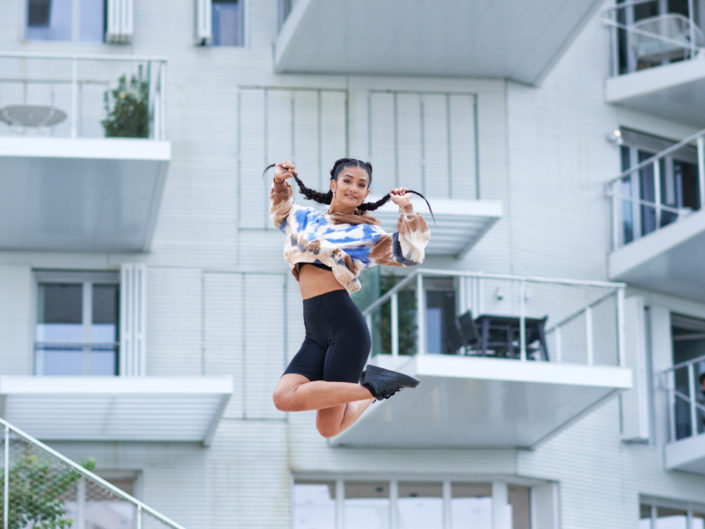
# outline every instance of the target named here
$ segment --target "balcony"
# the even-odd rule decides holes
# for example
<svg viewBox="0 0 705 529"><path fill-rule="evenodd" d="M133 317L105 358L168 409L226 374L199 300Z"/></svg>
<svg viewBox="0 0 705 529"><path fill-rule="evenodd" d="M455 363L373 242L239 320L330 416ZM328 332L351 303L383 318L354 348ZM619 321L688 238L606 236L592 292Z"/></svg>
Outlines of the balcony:
<svg viewBox="0 0 705 529"><path fill-rule="evenodd" d="M691 299L702 299L705 294L705 281L701 263L705 262L705 213L701 207L705 202L705 129L636 164L608 182L606 192L612 203L612 251L608 257L609 278L649 289Z"/></svg>
<svg viewBox="0 0 705 529"><path fill-rule="evenodd" d="M631 370L624 367L623 324L623 284L558 280L421 269L402 279L363 311L373 335L373 363L418 377L422 382L415 390L403 390L393 398L373 405L353 426L330 441L336 446L431 447L532 447L631 385Z"/></svg>
<svg viewBox="0 0 705 529"><path fill-rule="evenodd" d="M206 445L210 443L232 392L232 377L184 378L132 377L50 377L0 376L0 416L40 439L47 441L129 441L200 442Z"/></svg>
<svg viewBox="0 0 705 529"><path fill-rule="evenodd" d="M700 375L705 372L702 366L705 361L705 355L676 365L661 374L662 389L666 391L668 397L670 430L670 439L665 448L665 467L670 470L679 470L705 474L705 401L704 397L705 393L699 381Z"/></svg>
<svg viewBox="0 0 705 529"><path fill-rule="evenodd" d="M147 251L150 247L171 155L170 143L165 140L165 111L166 63L160 59L107 56L79 56L0 53L0 92L2 96L0 111L0 184L4 192L0 195L0 249L15 250L100 251Z"/></svg>
<svg viewBox="0 0 705 529"><path fill-rule="evenodd" d="M643 0L634 2L625 2L609 8L603 13L603 22L612 28L613 61L614 71L605 86L605 98L607 102L699 127L705 126L705 114L693 112L693 108L702 108L705 104L705 71L703 67L705 55L705 34L697 24L695 14L663 11L662 6L657 0Z"/></svg>
<svg viewBox="0 0 705 529"><path fill-rule="evenodd" d="M342 0L297 0L290 9L279 15L284 21L275 44L275 69L279 72L444 76L509 78L523 83L538 84L566 49L566 45L578 32L601 3L593 0L576 0L570 3L557 0L521 3L504 0L489 2L453 2L415 3L412 8L402 0L379 2L372 0L349 2Z"/></svg>

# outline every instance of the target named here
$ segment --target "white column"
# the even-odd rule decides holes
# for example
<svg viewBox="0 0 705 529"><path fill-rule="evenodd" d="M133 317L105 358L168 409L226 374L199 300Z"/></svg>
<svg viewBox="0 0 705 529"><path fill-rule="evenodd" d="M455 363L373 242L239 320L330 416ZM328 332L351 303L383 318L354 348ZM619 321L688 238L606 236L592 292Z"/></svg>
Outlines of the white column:
<svg viewBox="0 0 705 529"><path fill-rule="evenodd" d="M120 376L144 376L146 369L146 356L145 352L146 332L146 265L135 263L123 263L121 268L120 307L121 320L120 329Z"/></svg>
<svg viewBox="0 0 705 529"><path fill-rule="evenodd" d="M511 529L511 521L509 517L508 507L508 488L506 482L492 482L492 504L493 518L492 529Z"/></svg>
<svg viewBox="0 0 705 529"><path fill-rule="evenodd" d="M421 273L417 273L417 325L418 331L417 336L418 342L418 346L417 350L419 355L425 354L426 350L426 311L425 294L423 288L423 277Z"/></svg>
<svg viewBox="0 0 705 529"><path fill-rule="evenodd" d="M586 333L587 362L587 365L594 366L594 358L593 335L593 327L592 312L592 308L588 306L585 309Z"/></svg>
<svg viewBox="0 0 705 529"><path fill-rule="evenodd" d="M397 361L399 353L399 330L398 307L398 294L394 293L391 297L390 304L391 302L391 353L393 360Z"/></svg>

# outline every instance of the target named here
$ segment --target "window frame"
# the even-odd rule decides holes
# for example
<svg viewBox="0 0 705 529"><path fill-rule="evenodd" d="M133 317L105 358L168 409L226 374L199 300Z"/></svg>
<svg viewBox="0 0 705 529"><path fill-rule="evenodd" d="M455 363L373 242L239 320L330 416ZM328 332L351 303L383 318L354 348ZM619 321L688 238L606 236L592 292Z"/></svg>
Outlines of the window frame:
<svg viewBox="0 0 705 529"><path fill-rule="evenodd" d="M29 26L29 4L30 0L24 0L23 4L22 25L22 35L25 42L39 43L50 42L94 45L97 44L106 44L107 23L108 11L107 0L102 0L104 13L102 24L102 38L100 41L86 40L81 40L80 36L81 28L81 2L87 0L70 0L71 4L71 38L67 40L39 39L29 38L28 34Z"/></svg>
<svg viewBox="0 0 705 529"><path fill-rule="evenodd" d="M540 482L533 480L519 478L505 479L480 479L476 477L448 476L443 477L431 474L390 476L377 474L346 476L315 473L293 473L291 477L290 502L291 506L290 517L292 528L295 521L296 510L295 495L295 486L300 482L333 482L335 491L334 508L335 527L330 529L340 529L344 526L345 506L345 484L356 482L385 482L388 486L389 493L388 500L389 529L399 529L399 483L440 483L442 488L442 508L443 516L449 516L451 511L452 489L453 484L468 484L489 485L491 490L490 497L493 502L505 499L509 506L509 487L523 487L528 489L529 497L528 527L538 527L535 514L533 511L535 487L549 485L554 487L558 484L551 482ZM448 519L444 526L450 527L452 520ZM556 511L557 505L553 505L553 510Z"/></svg>
<svg viewBox="0 0 705 529"><path fill-rule="evenodd" d="M662 508L682 510L686 512L686 527L692 527L692 517L694 512L705 513L705 503L700 503L689 501L683 501L667 499L643 495L639 495L639 512L644 504L650 507L650 525L649 529L655 529L657 508Z"/></svg>
<svg viewBox="0 0 705 529"><path fill-rule="evenodd" d="M60 271L34 270L33 275L32 296L33 294L31 336L32 371L34 376L53 376L44 374L43 363L38 354L38 344L42 343L37 340L36 333L36 328L38 324L39 310L39 284L54 283L70 283L82 285L82 302L81 306L82 316L82 326L85 332L86 320L86 314L92 314L92 285L97 284L115 284L118 288L118 296L120 296L120 289L121 281L119 272L103 271ZM111 376L120 376L121 333L120 308L123 300L118 297L118 305L116 328L117 335L115 343L116 359L115 374ZM94 376L84 373L76 376ZM87 300L89 304L88 310L84 304ZM91 344L83 343L84 348ZM88 290L84 287L91 286Z"/></svg>

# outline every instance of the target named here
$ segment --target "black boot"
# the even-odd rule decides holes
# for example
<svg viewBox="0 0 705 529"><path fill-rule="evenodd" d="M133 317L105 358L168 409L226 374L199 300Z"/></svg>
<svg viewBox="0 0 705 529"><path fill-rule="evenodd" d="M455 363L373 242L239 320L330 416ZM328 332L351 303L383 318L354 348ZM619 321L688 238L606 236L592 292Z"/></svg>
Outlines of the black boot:
<svg viewBox="0 0 705 529"><path fill-rule="evenodd" d="M366 369L361 375L360 384L369 390L374 397L378 400L382 400L390 397L404 387L414 388L419 384L419 380L413 377L389 370L373 365L368 365Z"/></svg>

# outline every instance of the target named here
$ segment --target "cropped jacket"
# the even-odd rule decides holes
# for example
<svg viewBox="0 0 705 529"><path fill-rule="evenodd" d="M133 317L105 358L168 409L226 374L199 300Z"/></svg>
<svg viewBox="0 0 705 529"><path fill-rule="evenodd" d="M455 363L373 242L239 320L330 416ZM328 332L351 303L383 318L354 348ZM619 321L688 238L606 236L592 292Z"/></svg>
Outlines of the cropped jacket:
<svg viewBox="0 0 705 529"><path fill-rule="evenodd" d="M279 182L274 181L270 194L270 215L275 227L285 234L284 257L290 266L294 277L298 280L299 264L318 262L330 267L337 281L351 293L362 288L358 276L363 269L376 265L403 266L417 265L423 262L425 255L425 248L430 238L430 231L422 216L410 205L401 209L396 232L390 235L379 226L379 220L365 212L357 210L352 214L322 212L314 208L304 207L293 203L293 189L287 181Z"/></svg>

